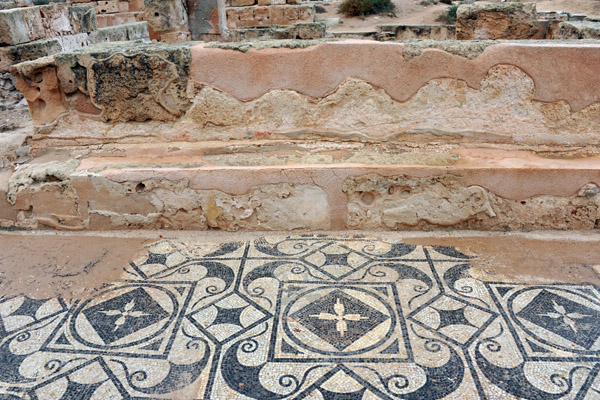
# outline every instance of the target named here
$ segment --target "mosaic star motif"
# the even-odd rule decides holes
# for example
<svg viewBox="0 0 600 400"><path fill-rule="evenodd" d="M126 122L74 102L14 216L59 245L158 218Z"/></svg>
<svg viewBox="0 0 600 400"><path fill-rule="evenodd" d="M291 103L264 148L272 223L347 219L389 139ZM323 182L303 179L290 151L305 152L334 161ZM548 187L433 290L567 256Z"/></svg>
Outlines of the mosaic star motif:
<svg viewBox="0 0 600 400"><path fill-rule="evenodd" d="M316 318L322 320L330 320L336 321L336 329L342 339L348 330L348 325L347 321L359 321L364 320L369 318L364 316L360 314L346 314L345 309L344 303L341 302L339 297L336 297L336 303L333 305L335 314L328 313L326 312L322 312L317 315L310 315L311 318Z"/></svg>
<svg viewBox="0 0 600 400"><path fill-rule="evenodd" d="M343 350L387 319L388 317L359 300L337 290L314 302L309 304L289 317L297 320L304 326L339 350Z"/></svg>
<svg viewBox="0 0 600 400"><path fill-rule="evenodd" d="M535 284L478 281L469 274L472 257L450 247L411 245L359 237L330 237L323 235L304 235L211 245L161 241L148 246L135 260L123 260L123 278L91 298L78 301L8 297L0 299L0 399L169 399L262 400L307 399L344 400L495 399L592 400L600 398L600 291L594 284Z"/></svg>
<svg viewBox="0 0 600 400"><path fill-rule="evenodd" d="M137 288L116 298L111 299L85 310L84 314L91 325L106 344L112 343L130 334L134 331L143 329L169 316L168 313L141 288Z"/></svg>
<svg viewBox="0 0 600 400"><path fill-rule="evenodd" d="M521 317L537 325L581 346L586 349L590 349L600 336L600 326L597 321L600 321L600 312L584 305L543 289L527 306L517 313L517 316Z"/></svg>

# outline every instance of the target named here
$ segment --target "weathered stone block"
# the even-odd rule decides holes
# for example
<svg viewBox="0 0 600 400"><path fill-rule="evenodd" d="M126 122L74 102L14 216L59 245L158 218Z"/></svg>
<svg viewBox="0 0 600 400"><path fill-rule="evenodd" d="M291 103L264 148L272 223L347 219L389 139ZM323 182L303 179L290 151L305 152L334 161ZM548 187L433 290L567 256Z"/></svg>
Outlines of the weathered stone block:
<svg viewBox="0 0 600 400"><path fill-rule="evenodd" d="M39 6L29 8L17 8L9 10L0 11L0 45L14 45L24 43L43 38L45 37L44 27L42 23L42 17Z"/></svg>
<svg viewBox="0 0 600 400"><path fill-rule="evenodd" d="M217 0L206 0L200 1L188 0L189 20L189 27L192 40L200 40L205 34L218 34L221 30L221 23L219 13L219 6Z"/></svg>
<svg viewBox="0 0 600 400"><path fill-rule="evenodd" d="M299 6L290 6L292 7L296 7L297 11L297 18L296 22L312 22L314 21L315 9L314 5L301 5Z"/></svg>
<svg viewBox="0 0 600 400"><path fill-rule="evenodd" d="M465 185L457 175L446 174L425 178L406 176L383 177L376 175L365 175L350 178L343 183L343 190L348 196L347 226L351 229L409 229L413 228L428 229L444 227L451 227L455 229L490 229L494 230L551 229L593 229L600 207L600 190L596 184L585 184L576 194L564 196L539 195L517 200L504 198L478 185Z"/></svg>
<svg viewBox="0 0 600 400"><path fill-rule="evenodd" d="M553 32L553 39L564 39L562 40L571 39L600 39L600 22L586 21L563 21L558 24L558 29Z"/></svg>
<svg viewBox="0 0 600 400"><path fill-rule="evenodd" d="M61 42L63 50L61 51L70 51L84 47L90 44L89 37L87 33L79 33L81 34L61 36L62 37L56 38Z"/></svg>
<svg viewBox="0 0 600 400"><path fill-rule="evenodd" d="M181 0L145 0L145 10L144 14L150 28L155 32L167 32L184 29L188 31L188 21L187 12Z"/></svg>
<svg viewBox="0 0 600 400"><path fill-rule="evenodd" d="M254 8L249 8L251 7L247 8L243 8L239 16L239 20L242 21L249 21L254 19Z"/></svg>
<svg viewBox="0 0 600 400"><path fill-rule="evenodd" d="M128 34L126 25L117 25L115 26L106 27L98 29L94 32L90 33L89 38L90 44L94 44L106 42L123 41L128 41Z"/></svg>
<svg viewBox="0 0 600 400"><path fill-rule="evenodd" d="M89 44L94 44L106 42L142 40L146 41L150 41L147 22L135 22L133 23L123 24L102 28L90 33L89 36Z"/></svg>
<svg viewBox="0 0 600 400"><path fill-rule="evenodd" d="M258 6L260 7L256 7L254 11L254 15L257 20L261 21L266 24L270 24L269 17L269 7L264 6L264 7Z"/></svg>
<svg viewBox="0 0 600 400"><path fill-rule="evenodd" d="M230 31L229 41L265 40L296 39L316 39L325 37L326 33L326 25L323 23L302 23L293 25L286 26L270 25L241 28Z"/></svg>
<svg viewBox="0 0 600 400"><path fill-rule="evenodd" d="M51 4L39 7L42 18L42 23L45 30L45 37L52 37L66 35L72 33L71 23L69 19L69 8L64 4L51 3Z"/></svg>
<svg viewBox="0 0 600 400"><path fill-rule="evenodd" d="M289 7L287 8L285 8L284 13L285 18L291 21L294 21L299 19L299 10L295 8Z"/></svg>
<svg viewBox="0 0 600 400"><path fill-rule="evenodd" d="M144 0L129 0L128 3L129 7L128 11L130 12L139 11L143 11L145 6L144 5Z"/></svg>
<svg viewBox="0 0 600 400"><path fill-rule="evenodd" d="M382 25L377 27L377 40L381 41L396 40L419 39L444 40L450 40L455 38L455 31L456 29L454 25Z"/></svg>
<svg viewBox="0 0 600 400"><path fill-rule="evenodd" d="M23 62L37 59L43 57L56 54L63 50L62 44L60 40L56 38L51 39L45 39L17 45L4 47L0 47L0 72L8 72L12 65Z"/></svg>
<svg viewBox="0 0 600 400"><path fill-rule="evenodd" d="M168 32L160 34L161 42L168 43L173 43L190 41L191 39L190 32L186 31L177 31L173 32Z"/></svg>
<svg viewBox="0 0 600 400"><path fill-rule="evenodd" d="M251 6L249 7L231 7L226 10L227 20L227 25L229 29L234 29L242 27L247 27L265 25L289 25L298 22L312 22L312 19L305 21L298 19L299 8L305 8L305 6ZM294 18L286 18L286 12L288 16Z"/></svg>
<svg viewBox="0 0 600 400"><path fill-rule="evenodd" d="M97 22L95 9L91 6L70 6L69 9L69 17L73 33L87 33L97 30Z"/></svg>
<svg viewBox="0 0 600 400"><path fill-rule="evenodd" d="M44 57L28 63L18 64L11 69L11 73L17 77L17 87L23 94L29 105L29 109L34 123L42 125L51 123L67 110L63 102L62 93L57 75L57 70L52 57Z"/></svg>
<svg viewBox="0 0 600 400"><path fill-rule="evenodd" d="M226 10L226 15L228 23L230 22L233 23L239 21L239 17L241 12L240 9L232 8L230 8Z"/></svg>
<svg viewBox="0 0 600 400"><path fill-rule="evenodd" d="M240 7L251 6L255 4L256 4L256 0L227 0L226 2L227 6L234 7Z"/></svg>
<svg viewBox="0 0 600 400"><path fill-rule="evenodd" d="M138 40L150 41L147 22L137 22L133 23L125 24L124 25L127 31L127 37L129 41Z"/></svg>
<svg viewBox="0 0 600 400"><path fill-rule="evenodd" d="M280 21L285 20L285 8L276 6L273 6L269 8L269 19L275 23L274 21Z"/></svg>
<svg viewBox="0 0 600 400"><path fill-rule="evenodd" d="M140 17L144 13L136 12L130 12L126 13L105 14L97 15L97 23L99 28L101 28L119 25L130 23L139 22Z"/></svg>
<svg viewBox="0 0 600 400"><path fill-rule="evenodd" d="M534 37L538 30L537 15L535 3L506 2L500 3L463 5L459 6L457 13L456 30L456 39L461 40L504 39L528 39Z"/></svg>
<svg viewBox="0 0 600 400"><path fill-rule="evenodd" d="M91 46L76 52L56 55L56 64L63 92L72 93L80 87L85 88L93 103L102 110L102 118L107 121L120 121L173 120L183 112L190 105L185 93L189 70L190 54L188 46L170 45L153 46L137 43L132 45L121 43L117 45L101 45Z"/></svg>
<svg viewBox="0 0 600 400"><path fill-rule="evenodd" d="M97 14L103 14L116 13L120 11L119 8L119 4L118 0L110 0L106 1L97 1L95 8ZM125 12L127 11L129 10L125 10Z"/></svg>

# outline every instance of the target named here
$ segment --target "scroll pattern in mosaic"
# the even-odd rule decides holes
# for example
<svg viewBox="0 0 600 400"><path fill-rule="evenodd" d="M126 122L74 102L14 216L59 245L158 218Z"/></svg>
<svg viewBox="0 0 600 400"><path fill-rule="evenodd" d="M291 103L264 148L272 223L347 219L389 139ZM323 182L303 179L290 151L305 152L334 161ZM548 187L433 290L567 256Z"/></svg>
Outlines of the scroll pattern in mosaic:
<svg viewBox="0 0 600 400"><path fill-rule="evenodd" d="M152 245L124 269L123 280L106 287L89 299L71 302L60 299L3 298L0 302L0 399L342 399L346 400L401 399L600 399L600 292L594 284L555 284L547 285L482 282L469 275L471 257L449 247L419 246L360 238L334 238L317 235L304 236L214 245L193 245L164 241Z"/></svg>

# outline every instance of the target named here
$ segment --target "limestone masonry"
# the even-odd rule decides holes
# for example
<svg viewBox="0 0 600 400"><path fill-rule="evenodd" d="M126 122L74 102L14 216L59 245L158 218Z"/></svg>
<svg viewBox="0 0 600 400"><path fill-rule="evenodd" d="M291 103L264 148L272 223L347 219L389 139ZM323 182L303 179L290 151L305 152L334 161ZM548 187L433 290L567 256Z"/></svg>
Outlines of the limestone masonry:
<svg viewBox="0 0 600 400"><path fill-rule="evenodd" d="M600 43L547 45L539 42L507 42L480 47L477 42L439 42L434 46L347 40L335 42L304 41L254 42L256 49L212 44L102 44L14 66L12 71L29 104L35 127L29 142L37 160L3 173L2 225L27 228L92 229L146 228L252 230L313 229L388 229L459 228L504 230L539 229L597 229L599 222L600 199L597 146L600 138L600 76L594 66L600 65Z"/></svg>
<svg viewBox="0 0 600 400"><path fill-rule="evenodd" d="M24 96L31 118L25 127L0 135L0 228L9 229L111 230L116 229L332 230L420 230L427 229L536 230L565 229L594 230L600 228L600 50L595 17L558 13L538 13L534 3L509 2L459 5L455 25L382 25L361 40L331 37L327 21L316 21L314 4L294 1L237 0L196 2L147 0L143 1L67 2L35 6L26 1L7 5L0 15L0 84L6 110ZM109 26L123 15L133 16L137 22Z"/></svg>

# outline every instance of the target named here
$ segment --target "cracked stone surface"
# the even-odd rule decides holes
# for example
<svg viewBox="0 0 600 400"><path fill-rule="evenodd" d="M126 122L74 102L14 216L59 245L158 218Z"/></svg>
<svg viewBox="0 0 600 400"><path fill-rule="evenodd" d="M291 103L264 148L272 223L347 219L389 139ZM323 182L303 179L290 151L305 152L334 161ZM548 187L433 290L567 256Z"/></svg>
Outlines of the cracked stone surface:
<svg viewBox="0 0 600 400"><path fill-rule="evenodd" d="M104 44L16 65L12 71L29 105L35 127L32 142L37 149L53 145L76 145L96 143L131 143L257 139L310 139L380 141L416 140L423 132L453 141L456 135L468 135L482 142L490 138L507 143L598 144L600 101L597 94L600 80L591 66L598 64L598 41L542 43L538 41L461 41L394 43L349 40L337 41L305 41L298 47L296 41L276 41L215 44ZM555 67L557 58L562 60L561 68Z"/></svg>
<svg viewBox="0 0 600 400"><path fill-rule="evenodd" d="M0 227L11 229L105 230L118 229L225 230L229 231L331 229L407 230L426 229L468 229L510 231L545 229L596 231L600 223L600 182L597 172L599 156L597 147L574 148L559 154L553 147L509 147L484 148L468 143L466 138L462 146L440 146L436 143L411 146L387 143L378 144L288 141L187 143L172 143L167 147L161 144L84 146L50 149L0 173Z"/></svg>
<svg viewBox="0 0 600 400"><path fill-rule="evenodd" d="M0 353L4 364L0 371L0 395L7 399L51 398L154 399L460 399L596 399L600 391L600 278L598 240L594 235L545 233L515 235L474 233L393 235L313 233L298 235L219 234L138 232L118 235L42 235L0 234Z"/></svg>

